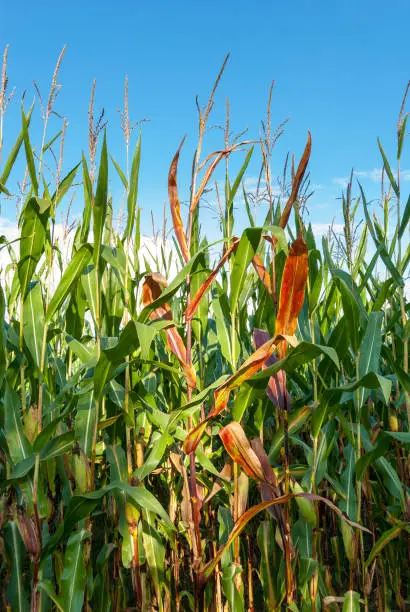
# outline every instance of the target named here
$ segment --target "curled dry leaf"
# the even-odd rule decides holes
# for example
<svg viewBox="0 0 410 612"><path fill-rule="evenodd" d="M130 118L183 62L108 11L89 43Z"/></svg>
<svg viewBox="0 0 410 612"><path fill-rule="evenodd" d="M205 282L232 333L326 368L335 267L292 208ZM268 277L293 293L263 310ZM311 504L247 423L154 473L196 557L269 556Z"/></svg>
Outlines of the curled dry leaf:
<svg viewBox="0 0 410 612"><path fill-rule="evenodd" d="M233 149L231 148L224 150L215 152L207 157L210 158L215 157L206 169L202 180L200 185L197 191L192 200L190 208L190 213L193 214L206 187L213 173L221 160L230 155Z"/></svg>
<svg viewBox="0 0 410 612"><path fill-rule="evenodd" d="M184 137L172 161L168 176L168 192L170 204L172 219L175 233L185 262L189 262L190 256L187 241L181 216L180 204L178 196L177 181L177 171L180 152L186 137Z"/></svg>
<svg viewBox="0 0 410 612"><path fill-rule="evenodd" d="M257 456L251 446L239 422L233 421L219 431L219 435L226 450L233 460L241 466L247 475L259 481L265 481L265 476L262 466Z"/></svg>
<svg viewBox="0 0 410 612"><path fill-rule="evenodd" d="M293 180L292 189L291 193L280 218L279 225L281 228L285 228L288 222L292 207L297 198L309 160L311 152L311 144L312 144L310 131L308 133L308 137L304 152Z"/></svg>
<svg viewBox="0 0 410 612"><path fill-rule="evenodd" d="M177 358L184 370L188 386L192 388L196 388L196 374L193 366L187 363L187 352L184 342L175 326L164 329L167 339L167 344L169 349ZM162 275L157 273L153 274L147 274L144 279L142 290L142 299L144 306L149 305L161 295L163 287L167 286L166 281ZM169 304L165 303L153 311L150 315L150 320L168 320L172 321L172 316Z"/></svg>

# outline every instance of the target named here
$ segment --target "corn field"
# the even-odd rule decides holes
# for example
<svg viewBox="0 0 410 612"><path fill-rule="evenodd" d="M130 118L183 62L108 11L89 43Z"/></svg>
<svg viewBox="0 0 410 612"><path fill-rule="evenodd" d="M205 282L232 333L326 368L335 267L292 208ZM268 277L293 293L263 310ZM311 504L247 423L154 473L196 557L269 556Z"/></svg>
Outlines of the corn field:
<svg viewBox="0 0 410 612"><path fill-rule="evenodd" d="M285 163L282 195L273 190L272 153L283 128L271 129L271 88L267 115L258 138L232 137L228 120L219 151L207 150L207 130L224 64L205 107L198 106L198 142L193 152L177 142L168 175L157 179L167 185L172 232L155 255L142 254L141 216L150 214L138 205L138 183L144 136L133 132L128 114L127 81L122 119L126 156L123 166L109 153L109 129L93 114L94 83L90 108L89 150L68 173L62 173L66 120L57 133L51 133L49 121L57 98L60 55L47 101L41 103L42 141L33 146L31 125L38 107L22 107L20 133L3 142L7 104L6 48L0 95L0 191L2 200L19 200L18 239L0 238L0 249L9 255L0 277L0 609L14 611L206 611L210 612L408 610L410 606L410 379L408 371L409 304L405 289L410 256L409 235L410 199L402 193L400 165L406 132L405 98L398 119L396 160L388 160L379 141L383 177L379 206L372 206L353 174L341 200L344 218L344 233L317 237L308 221L311 135L300 135L306 143L301 157ZM67 257L56 233L57 214L68 208L75 184L81 198L82 216L74 228ZM221 238L210 243L200 229L205 197L213 188L218 200ZM264 221L258 221L252 197L245 188L248 165L260 159ZM120 203L113 200L109 187L112 176L122 183L126 217L122 227L114 221ZM177 180L180 156L193 156L190 185ZM247 213L247 227L234 224L239 206ZM231 174L231 159L240 160L238 173ZM16 171L22 172L17 194Z"/></svg>

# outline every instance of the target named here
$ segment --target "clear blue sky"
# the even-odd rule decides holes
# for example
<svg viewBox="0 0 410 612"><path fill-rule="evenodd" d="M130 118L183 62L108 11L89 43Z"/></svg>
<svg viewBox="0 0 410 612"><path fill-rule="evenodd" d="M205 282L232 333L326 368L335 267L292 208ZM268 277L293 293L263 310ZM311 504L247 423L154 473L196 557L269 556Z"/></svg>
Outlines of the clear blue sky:
<svg viewBox="0 0 410 612"><path fill-rule="evenodd" d="M66 170L77 161L80 150L87 148L87 111L92 79L97 78L96 108L104 106L109 123L108 132L109 145L119 161L123 161L122 137L117 110L122 104L124 76L128 74L130 82L130 110L132 120L151 119L143 128L143 148L140 203L144 210L144 230L149 231L148 213L152 207L158 218L167 194L166 180L169 164L182 136L188 134L181 163L180 198L187 199L189 174L197 127L195 99L197 93L203 104L226 53L232 53L217 95L212 123L223 125L226 95L230 99L232 128L239 131L248 126L250 137L258 137L260 121L264 116L270 81L276 80L271 114L274 126L289 115L290 121L273 158L273 174L280 174L286 152L294 152L298 158L303 150L308 129L312 132L313 146L310 169L312 183L320 186L311 200L311 219L315 222L328 222L335 216L340 221L340 187L335 179L346 177L353 166L359 172L369 172L381 166L376 139L380 137L390 157L394 158L396 120L403 93L410 75L410 54L408 40L410 5L409 1L351 0L332 2L320 0L188 1L93 0L64 2L38 0L34 2L4 0L1 10L0 46L10 43L8 72L11 86L16 86L18 99L27 87L27 106L34 94L31 81L35 80L46 97L56 59L63 44L68 45L59 80L63 86L55 108L69 119ZM16 100L6 118L5 133L6 153L19 126L19 106ZM370 177L362 179L371 197L379 193ZM14 209L2 206L3 214L14 215ZM410 169L410 159L406 155L402 167ZM210 137L212 143L223 136L215 132ZM251 175L257 173L256 163L250 170Z"/></svg>

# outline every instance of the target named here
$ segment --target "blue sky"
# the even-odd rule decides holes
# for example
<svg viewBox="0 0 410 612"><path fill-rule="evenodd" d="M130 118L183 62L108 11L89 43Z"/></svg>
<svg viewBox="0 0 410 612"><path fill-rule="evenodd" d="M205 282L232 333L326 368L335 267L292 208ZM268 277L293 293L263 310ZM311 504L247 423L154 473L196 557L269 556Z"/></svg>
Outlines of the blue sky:
<svg viewBox="0 0 410 612"><path fill-rule="evenodd" d="M94 1L62 3L41 0L26 2L4 2L1 10L0 47L9 44L9 83L18 91L6 117L4 136L6 154L20 123L18 99L26 88L26 106L34 97L33 79L46 97L56 59L63 44L68 44L59 79L63 87L54 108L69 119L65 171L77 162L81 149L87 149L87 111L92 79L97 78L96 108L105 107L109 145L119 162L124 163L124 148L117 110L122 104L124 76L128 74L130 85L130 111L132 120L151 119L143 128L140 204L143 208L143 230L150 232L150 208L159 221L167 191L167 175L170 161L183 135L187 134L180 170L180 199L187 199L191 160L197 136L196 93L203 104L226 53L232 53L217 95L211 124L224 125L226 96L230 100L232 129L238 132L247 127L249 138L257 138L265 113L270 80L275 80L271 119L274 126L291 117L273 156L272 175L280 175L287 150L299 157L306 141L307 129L312 133L313 146L310 168L311 182L318 187L310 202L310 219L317 224L340 219L340 180L348 175L352 167L364 174L361 178L370 198L378 195L378 186L369 176L381 166L376 138L380 137L390 158L394 160L396 122L401 99L410 74L408 39L410 8L409 0L325 2L321 0L267 1L186 1ZM210 132L208 151L223 144L221 131ZM13 217L14 206L2 201L2 215ZM259 153L249 168L249 176L257 176ZM212 215L204 211L202 223L212 229ZM410 161L405 154L402 168L410 169ZM58 120L53 120L49 135L57 130ZM232 163L233 172L240 161L240 155ZM117 188L113 182L114 199L118 201Z"/></svg>

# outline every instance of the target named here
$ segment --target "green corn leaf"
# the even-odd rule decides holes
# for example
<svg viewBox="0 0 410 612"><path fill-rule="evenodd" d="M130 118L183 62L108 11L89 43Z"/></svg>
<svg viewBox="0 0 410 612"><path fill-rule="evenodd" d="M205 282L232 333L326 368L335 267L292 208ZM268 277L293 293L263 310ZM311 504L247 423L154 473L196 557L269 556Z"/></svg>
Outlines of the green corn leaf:
<svg viewBox="0 0 410 612"><path fill-rule="evenodd" d="M233 257L233 263L231 277L231 286L230 305L231 313L235 312L237 307L240 294L244 285L247 269L257 251L261 236L262 230L261 228L248 228L244 230L236 252Z"/></svg>
<svg viewBox="0 0 410 612"><path fill-rule="evenodd" d="M410 217L410 197L409 195L402 217L398 234L399 238L402 238L405 231L408 226L409 221Z"/></svg>
<svg viewBox="0 0 410 612"><path fill-rule="evenodd" d="M22 144L24 139L24 130L22 129L18 136L16 141L7 159L2 173L0 176L0 184L5 185L13 168L14 164L16 160ZM30 108L28 114L26 115L26 119L27 129L30 124L32 114L34 106L34 103Z"/></svg>
<svg viewBox="0 0 410 612"><path fill-rule="evenodd" d="M389 256L387 248L384 241L379 241L372 223L368 210L367 202L362 187L359 182L359 187L362 195L363 207L368 228L377 249L380 247L380 255L384 264L389 271L391 275L399 286L404 286L404 281L397 268Z"/></svg>
<svg viewBox="0 0 410 612"><path fill-rule="evenodd" d="M132 163L127 205L128 212L127 223L123 238L123 241L131 239L135 220L136 202L137 202L139 173L141 150L141 135L140 135L137 142Z"/></svg>
<svg viewBox="0 0 410 612"><path fill-rule="evenodd" d="M86 244L81 246L67 266L59 283L49 303L46 314L46 323L50 322L55 313L61 306L71 290L73 286L78 279L89 262L92 255L92 248L90 244Z"/></svg>
<svg viewBox="0 0 410 612"><path fill-rule="evenodd" d="M63 608L65 612L82 612L86 582L86 578L84 552L84 541L91 536L91 533L81 529L78 533L74 533L69 539L64 557L63 568L63 572L61 576L61 598L63 602Z"/></svg>
<svg viewBox="0 0 410 612"><path fill-rule="evenodd" d="M32 185L33 190L35 195L38 196L38 189L39 189L34 160L34 156L30 141L28 127L29 129L29 123L27 117L24 112L24 110L22 107L22 126L23 138L26 156L26 158L29 174Z"/></svg>
<svg viewBox="0 0 410 612"><path fill-rule="evenodd" d="M4 293L2 287L0 283L0 389L2 386L3 382L6 371L7 365L7 359L6 342L4 324L6 308L6 303Z"/></svg>
<svg viewBox="0 0 410 612"><path fill-rule="evenodd" d="M382 333L381 329L383 322L383 312L370 312L360 352L358 372L361 379L370 372L377 372L379 369L379 365L382 342ZM358 410L363 404L370 393L362 387L360 391Z"/></svg>
<svg viewBox="0 0 410 612"><path fill-rule="evenodd" d="M92 213L92 201L93 197L92 190L92 184L90 179L90 175L87 162L83 153L82 158L82 168L84 191L84 206L82 222L81 227L80 242L83 244L87 242L88 238L89 231Z"/></svg>
<svg viewBox="0 0 410 612"><path fill-rule="evenodd" d="M391 168L379 139L377 140L380 152L382 156L384 167L388 176L389 180L394 191L397 197L400 197L399 189L396 181L393 175Z"/></svg>
<svg viewBox="0 0 410 612"><path fill-rule="evenodd" d="M30 612L30 605L26 588L24 566L24 548L16 521L9 521L5 527L5 546L8 558L10 559L12 568L10 581L7 588L7 597L12 607L12 610L18 612Z"/></svg>
<svg viewBox="0 0 410 612"><path fill-rule="evenodd" d="M102 145L99 171L97 183L97 188L92 210L93 214L94 265L97 270L99 269L99 261L104 225L107 212L108 182L108 162L107 151L106 134L104 134L103 147Z"/></svg>
<svg viewBox="0 0 410 612"><path fill-rule="evenodd" d="M20 259L18 263L18 275L20 283L20 289L21 295L24 299L29 285L41 256L44 251L46 236L46 230L48 211L40 213L38 204L35 198L31 198L27 203L22 212L22 222L20 246Z"/></svg>
<svg viewBox="0 0 410 612"><path fill-rule="evenodd" d="M35 365L39 370L41 365L42 355L44 327L45 323L43 299L41 285L39 281L30 283L28 288L24 302L23 309L23 332L24 338Z"/></svg>
<svg viewBox="0 0 410 612"><path fill-rule="evenodd" d="M342 612L360 612L360 594L355 591L350 590L346 592L344 596L343 607Z"/></svg>
<svg viewBox="0 0 410 612"><path fill-rule="evenodd" d="M79 396L77 404L77 414L75 422L75 435L83 451L88 455L91 453L93 434L95 425L96 411L93 390L85 392Z"/></svg>
<svg viewBox="0 0 410 612"><path fill-rule="evenodd" d="M233 202L244 175L248 166L253 153L254 147L252 146L248 152L238 174L232 186L229 191L229 199L226 206L230 207Z"/></svg>
<svg viewBox="0 0 410 612"><path fill-rule="evenodd" d="M111 373L117 365L123 361L125 356L129 355L138 345L138 335L135 323L131 320L122 331L118 342L114 348L103 350L94 372L94 392L97 400L101 399L104 387L108 380Z"/></svg>
<svg viewBox="0 0 410 612"><path fill-rule="evenodd" d="M92 492L74 496L70 498L65 514L64 521L47 543L43 550L41 560L42 564L48 556L58 545L60 541L72 533L75 524L91 514L104 496L110 493L126 496L127 500L138 509L151 512L161 518L165 525L169 530L173 531L176 529L165 511L154 495L145 488L141 486L135 487L121 481L113 481L108 485Z"/></svg>
<svg viewBox="0 0 410 612"><path fill-rule="evenodd" d="M50 580L41 580L38 584L38 590L44 592L56 606L59 612L65 612L64 607L64 602L62 598L55 593L53 585Z"/></svg>
<svg viewBox="0 0 410 612"><path fill-rule="evenodd" d="M61 130L53 137L43 146L42 151L43 155L48 149L52 148L51 147L54 143L62 134L63 130Z"/></svg>
<svg viewBox="0 0 410 612"><path fill-rule="evenodd" d="M369 567L377 556L381 553L385 546L393 540L398 537L403 529L404 524L399 524L394 526L390 529L384 532L376 542L373 547L365 563L365 567Z"/></svg>
<svg viewBox="0 0 410 612"><path fill-rule="evenodd" d="M76 176L80 163L79 163L67 174L59 184L57 189L53 195L51 199L53 203L54 207L55 207L59 204L70 188Z"/></svg>
<svg viewBox="0 0 410 612"><path fill-rule="evenodd" d="M111 154L110 158L122 182L125 189L128 191L128 182L126 177L124 173L119 165L115 160Z"/></svg>
<svg viewBox="0 0 410 612"><path fill-rule="evenodd" d="M154 515L150 512L142 511L142 537L145 554L156 596L158 610L162 612L164 609L162 597L162 587L165 581L165 547L161 535L156 526Z"/></svg>

